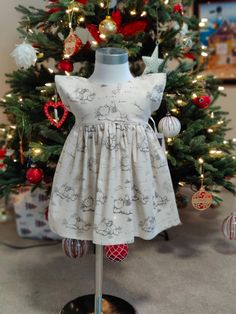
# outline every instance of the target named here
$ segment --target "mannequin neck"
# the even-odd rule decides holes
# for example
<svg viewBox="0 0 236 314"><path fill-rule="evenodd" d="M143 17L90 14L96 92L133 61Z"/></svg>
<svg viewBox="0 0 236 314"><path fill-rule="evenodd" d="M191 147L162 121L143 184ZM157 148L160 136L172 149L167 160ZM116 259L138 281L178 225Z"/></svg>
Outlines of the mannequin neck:
<svg viewBox="0 0 236 314"><path fill-rule="evenodd" d="M120 49L118 50L115 48L102 48L96 52L96 59L94 73L90 76L89 81L96 82L109 85L109 84L125 82L131 80L133 77L129 69L128 57L127 52Z"/></svg>

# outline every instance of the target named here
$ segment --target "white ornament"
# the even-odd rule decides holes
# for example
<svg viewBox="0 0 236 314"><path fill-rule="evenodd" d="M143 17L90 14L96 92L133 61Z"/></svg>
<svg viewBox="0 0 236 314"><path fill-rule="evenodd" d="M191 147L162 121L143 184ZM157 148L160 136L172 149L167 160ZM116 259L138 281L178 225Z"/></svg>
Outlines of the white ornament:
<svg viewBox="0 0 236 314"><path fill-rule="evenodd" d="M109 4L109 8L113 9L117 4L117 0L111 0Z"/></svg>
<svg viewBox="0 0 236 314"><path fill-rule="evenodd" d="M16 64L19 66L25 68L23 69L28 69L30 66L35 65L37 58L37 54L36 56L37 50L31 45L24 42L22 44L18 45L17 46L13 51L11 54L15 59Z"/></svg>
<svg viewBox="0 0 236 314"><path fill-rule="evenodd" d="M167 114L166 117L162 118L160 121L158 125L158 129L160 133L163 133L165 137L173 137L179 134L181 129L181 125L179 120L175 117L174 117L169 114Z"/></svg>
<svg viewBox="0 0 236 314"><path fill-rule="evenodd" d="M142 57L143 61L144 62L146 66L144 71L143 74L153 73L157 73L158 71L159 66L163 63L164 60L163 59L159 59L159 51L158 44L153 52L151 57L144 56Z"/></svg>

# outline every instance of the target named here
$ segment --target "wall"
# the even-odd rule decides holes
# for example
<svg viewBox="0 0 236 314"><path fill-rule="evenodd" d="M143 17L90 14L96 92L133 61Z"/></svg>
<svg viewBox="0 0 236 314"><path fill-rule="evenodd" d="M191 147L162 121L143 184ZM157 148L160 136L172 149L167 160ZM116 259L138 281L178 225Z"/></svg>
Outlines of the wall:
<svg viewBox="0 0 236 314"><path fill-rule="evenodd" d="M19 43L18 32L16 31L17 25L21 15L13 9L19 4L27 6L44 7L46 2L42 0L11 0L4 2L4 11L2 8L0 11L0 41L1 45L0 52L0 97L4 96L4 93L8 91L8 87L5 83L5 78L4 73L11 73L16 67L13 58L9 55L14 48L16 43ZM236 137L236 108L235 104L236 96L236 86L227 86L226 88L227 98L220 98L219 103L225 111L229 111L231 119L233 119L230 125L233 129L229 133L229 137ZM0 123L5 120L4 116L0 111Z"/></svg>

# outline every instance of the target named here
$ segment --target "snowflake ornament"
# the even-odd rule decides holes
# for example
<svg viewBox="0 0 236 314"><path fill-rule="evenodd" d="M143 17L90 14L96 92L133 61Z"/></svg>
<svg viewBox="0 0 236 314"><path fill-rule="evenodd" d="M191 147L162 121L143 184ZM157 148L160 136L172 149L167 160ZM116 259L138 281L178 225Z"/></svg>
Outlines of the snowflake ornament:
<svg viewBox="0 0 236 314"><path fill-rule="evenodd" d="M30 66L35 65L37 58L37 49L36 49L31 45L26 43L26 42L22 42L24 43L17 45L17 46L13 51L11 54L12 58L13 56L17 65L24 68L24 69L28 69Z"/></svg>
<svg viewBox="0 0 236 314"><path fill-rule="evenodd" d="M144 71L143 74L153 73L157 73L160 65L162 64L164 60L163 59L159 59L159 48L157 44L156 47L154 51L153 52L151 57L144 56L142 57L143 61L144 62L146 66Z"/></svg>

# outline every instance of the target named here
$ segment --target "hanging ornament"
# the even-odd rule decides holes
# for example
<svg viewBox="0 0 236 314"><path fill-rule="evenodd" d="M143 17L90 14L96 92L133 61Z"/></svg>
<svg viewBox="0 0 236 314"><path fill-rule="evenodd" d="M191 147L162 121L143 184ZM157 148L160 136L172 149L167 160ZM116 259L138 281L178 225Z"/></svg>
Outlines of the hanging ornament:
<svg viewBox="0 0 236 314"><path fill-rule="evenodd" d="M114 262L120 262L124 260L127 257L129 249L128 244L121 244L117 245L106 245L105 247L105 251L106 257L110 260Z"/></svg>
<svg viewBox="0 0 236 314"><path fill-rule="evenodd" d="M158 129L161 134L162 132L164 136L168 138L168 137L172 137L177 136L180 132L181 128L181 124L179 120L176 117L172 116L168 113L165 117L160 120L158 125Z"/></svg>
<svg viewBox="0 0 236 314"><path fill-rule="evenodd" d="M4 164L4 159L6 155L6 153L7 151L5 146L4 145L1 149L0 147L0 173L3 172L5 172L7 167L6 166L5 162Z"/></svg>
<svg viewBox="0 0 236 314"><path fill-rule="evenodd" d="M211 99L210 96L206 95L202 95L204 96L195 97L193 100L194 104L199 108L201 109L205 109L209 107L211 103Z"/></svg>
<svg viewBox="0 0 236 314"><path fill-rule="evenodd" d="M62 241L62 248L66 256L67 256L74 259L78 259L86 255L88 251L89 247L88 245L88 241L74 239L64 238Z"/></svg>
<svg viewBox="0 0 236 314"><path fill-rule="evenodd" d="M236 212L234 212L224 220L222 226L222 230L223 234L227 239L232 240L236 240Z"/></svg>
<svg viewBox="0 0 236 314"><path fill-rule="evenodd" d="M157 44L151 56L151 57L144 56L142 57L143 61L144 62L146 67L145 68L143 74L153 73L157 73L160 65L162 64L164 60L163 59L159 59L159 48L158 44Z"/></svg>
<svg viewBox="0 0 236 314"><path fill-rule="evenodd" d="M56 66L59 71L64 72L69 72L69 73L73 71L73 64L70 60L66 59L59 61L57 65Z"/></svg>
<svg viewBox="0 0 236 314"><path fill-rule="evenodd" d="M24 69L28 69L30 66L35 65L35 64L37 60L37 49L33 48L32 45L28 44L24 41L24 42L16 47L11 54L11 56L15 58L15 61L17 65L24 68Z"/></svg>
<svg viewBox="0 0 236 314"><path fill-rule="evenodd" d="M53 125L57 128L59 128L62 126L66 119L68 115L68 111L67 109L61 101L56 102L50 101L48 101L44 106L44 111L46 116L52 125ZM58 108L62 109L63 110L63 114L61 118L62 119L59 119L58 112ZM55 110L54 111L54 117L52 117L49 111L51 109Z"/></svg>
<svg viewBox="0 0 236 314"><path fill-rule="evenodd" d="M207 209L212 205L213 199L212 194L206 191L204 185L204 160L201 158L199 158L198 163L199 161L200 168L199 173L200 171L200 177L201 183L200 190L193 194L192 199L192 204L194 208L200 211L206 210Z"/></svg>
<svg viewBox="0 0 236 314"><path fill-rule="evenodd" d="M80 49L82 48L83 44L81 40L75 33L72 28L70 31L70 33L66 39L65 38L64 45L64 57L68 58L72 56L73 55L77 54Z"/></svg>
<svg viewBox="0 0 236 314"><path fill-rule="evenodd" d="M106 36L114 34L117 32L117 25L113 19L112 20L111 16L106 16L106 18L102 21L100 22L99 27L99 31L101 35Z"/></svg>
<svg viewBox="0 0 236 314"><path fill-rule="evenodd" d="M206 191L204 187L201 187L200 190L195 193L194 194L192 197L192 204L194 208L200 211L203 211L207 209L211 206L212 202L212 194Z"/></svg>
<svg viewBox="0 0 236 314"><path fill-rule="evenodd" d="M184 53L188 53L192 47L193 46L193 42L191 38L189 37L185 37L182 39L182 43L183 51Z"/></svg>
<svg viewBox="0 0 236 314"><path fill-rule="evenodd" d="M26 173L26 179L30 182L28 183L36 184L40 183L42 181L43 177L43 172L40 168L36 168L33 164L31 167L31 168L28 169Z"/></svg>
<svg viewBox="0 0 236 314"><path fill-rule="evenodd" d="M176 3L178 4L174 4L173 9L173 13L178 13L182 15L184 14L184 10L183 5L182 3Z"/></svg>

